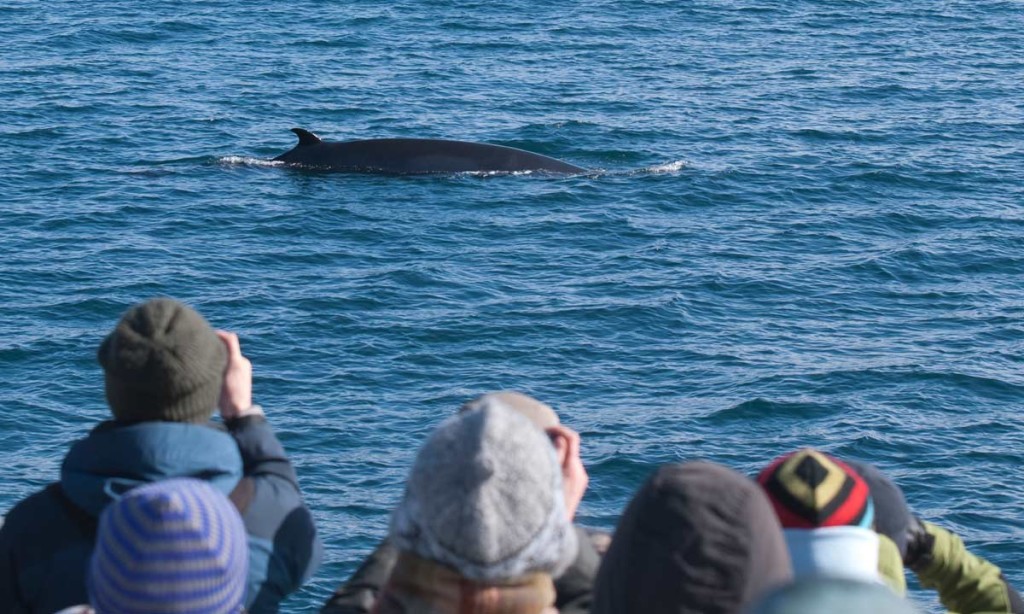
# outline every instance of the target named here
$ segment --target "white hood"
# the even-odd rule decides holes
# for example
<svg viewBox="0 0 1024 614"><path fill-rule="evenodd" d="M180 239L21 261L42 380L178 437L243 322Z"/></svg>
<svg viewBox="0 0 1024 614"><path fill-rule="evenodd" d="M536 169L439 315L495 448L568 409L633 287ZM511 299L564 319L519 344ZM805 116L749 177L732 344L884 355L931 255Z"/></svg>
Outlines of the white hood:
<svg viewBox="0 0 1024 614"><path fill-rule="evenodd" d="M783 533L790 553L795 579L814 576L823 576L845 578L874 582L881 582L878 566L879 550L879 542L877 534L871 529L849 526L841 526L813 529L784 529Z"/></svg>

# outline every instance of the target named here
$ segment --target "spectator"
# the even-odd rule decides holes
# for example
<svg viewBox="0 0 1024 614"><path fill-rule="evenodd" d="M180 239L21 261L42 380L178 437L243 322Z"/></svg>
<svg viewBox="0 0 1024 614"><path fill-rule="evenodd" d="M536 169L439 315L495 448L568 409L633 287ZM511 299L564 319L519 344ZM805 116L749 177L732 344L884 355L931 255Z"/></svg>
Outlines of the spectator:
<svg viewBox="0 0 1024 614"><path fill-rule="evenodd" d="M542 431L520 414L500 404L486 404L447 419L430 436L418 454L407 481L405 493L392 518L390 536L400 555L373 609L376 613L454 614L458 612L528 614L554 612L555 593L552 578L568 567L577 555L578 540L569 518L558 458Z"/></svg>
<svg viewBox="0 0 1024 614"><path fill-rule="evenodd" d="M196 311L171 299L155 299L129 309L99 347L98 358L105 372L105 392L114 419L97 425L85 438L73 444L63 462L59 481L22 501L9 512L0 533L0 611L49 613L86 601L86 568L95 540L97 520L109 503L134 487L175 477L199 477L229 496L241 514L249 536L250 560L247 606L252 613L275 612L281 599L304 583L318 567L321 547L311 516L302 499L295 473L259 406L252 403L252 366L242 354L236 334L214 331ZM224 424L223 429L208 421L217 406Z"/></svg>
<svg viewBox="0 0 1024 614"><path fill-rule="evenodd" d="M782 526L796 578L813 577L838 577L870 582L882 582L879 570L879 539L874 530L874 507L867 483L845 463L813 449L803 449L777 458L761 472L757 479L766 492Z"/></svg>
<svg viewBox="0 0 1024 614"><path fill-rule="evenodd" d="M527 395L517 392L504 391L488 393L466 403L459 411L467 411L492 406L501 406L520 413L548 436L559 461L568 516L573 516L587 486L588 478L580 456L580 437L575 431L564 425L551 407ZM606 533L574 526L579 546L576 558L569 567L555 578L556 606L562 614L584 614L590 610L593 585L600 562L600 554L607 547L608 537ZM371 611L381 588L391 572L398 557L398 551L389 540L384 540L350 578L339 587L321 610L321 614L366 614Z"/></svg>
<svg viewBox="0 0 1024 614"><path fill-rule="evenodd" d="M88 589L91 607L81 606L65 610L60 614L115 614L141 612L173 612L195 614L228 614L242 611L248 574L248 549L245 529L237 510L223 494L204 482L192 479L180 478L139 486L105 508L100 520L96 544L89 568Z"/></svg>
<svg viewBox="0 0 1024 614"><path fill-rule="evenodd" d="M704 462L664 465L651 476L634 497L621 518L597 578L593 613L598 614L660 614L688 612L734 614L772 588L790 582L792 573L780 526L764 494L753 481L728 468Z"/></svg>

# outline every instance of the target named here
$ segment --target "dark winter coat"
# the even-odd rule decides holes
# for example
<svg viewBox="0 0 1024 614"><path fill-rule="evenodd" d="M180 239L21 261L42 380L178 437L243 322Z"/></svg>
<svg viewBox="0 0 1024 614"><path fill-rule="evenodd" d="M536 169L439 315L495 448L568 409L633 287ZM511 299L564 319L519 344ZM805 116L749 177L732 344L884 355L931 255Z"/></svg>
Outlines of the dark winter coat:
<svg viewBox="0 0 1024 614"><path fill-rule="evenodd" d="M111 500L134 486L174 477L192 477L206 480L230 497L241 512L250 541L250 570L247 606L251 613L276 612L279 601L306 581L318 567L322 549L308 509L304 506L295 473L272 429L262 416L252 416L229 422L226 432L214 426L169 422L103 423L73 445L63 462L60 481L18 503L7 515L0 531L0 612L49 614L66 607L89 602L84 581L100 513Z"/></svg>

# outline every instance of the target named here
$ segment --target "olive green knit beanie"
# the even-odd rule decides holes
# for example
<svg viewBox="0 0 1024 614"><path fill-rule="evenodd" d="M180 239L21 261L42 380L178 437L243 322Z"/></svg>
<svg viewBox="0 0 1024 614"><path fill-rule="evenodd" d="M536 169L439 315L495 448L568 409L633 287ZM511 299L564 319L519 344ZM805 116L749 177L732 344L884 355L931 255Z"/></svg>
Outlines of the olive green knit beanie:
<svg viewBox="0 0 1024 614"><path fill-rule="evenodd" d="M105 372L105 386L107 399L115 419L130 422L149 421L202 422L209 419L217 405L227 360L226 348L206 320L194 310L172 299L157 298L133 307L124 314L114 329L103 341L98 351L98 359Z"/></svg>

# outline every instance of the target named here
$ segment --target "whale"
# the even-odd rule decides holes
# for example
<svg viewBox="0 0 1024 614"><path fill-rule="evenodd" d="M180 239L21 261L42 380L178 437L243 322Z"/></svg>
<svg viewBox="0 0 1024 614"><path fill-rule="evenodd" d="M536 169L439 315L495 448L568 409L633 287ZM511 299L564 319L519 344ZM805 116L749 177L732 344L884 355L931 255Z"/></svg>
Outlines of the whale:
<svg viewBox="0 0 1024 614"><path fill-rule="evenodd" d="M298 138L298 144L292 149L276 157L273 161L300 168L358 173L409 174L533 172L559 174L582 174L589 171L578 166L550 157L511 147L483 143L436 139L404 138L387 138L333 142L325 141L313 133L301 128L291 128Z"/></svg>

